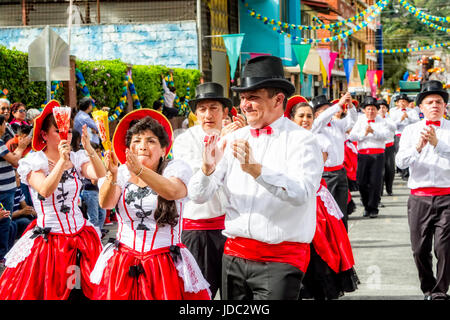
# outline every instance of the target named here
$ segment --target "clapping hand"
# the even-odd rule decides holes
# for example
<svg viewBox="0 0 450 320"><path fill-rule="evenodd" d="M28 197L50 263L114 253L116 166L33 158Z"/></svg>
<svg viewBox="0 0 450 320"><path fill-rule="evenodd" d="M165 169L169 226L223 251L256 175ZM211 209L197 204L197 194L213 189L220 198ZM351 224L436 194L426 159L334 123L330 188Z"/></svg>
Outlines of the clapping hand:
<svg viewBox="0 0 450 320"><path fill-rule="evenodd" d="M216 133L212 135L205 138L203 156L203 161L202 170L204 174L208 176L213 173L216 167L217 163L222 159L226 145L227 143L225 139L224 143L220 146L218 145L219 137Z"/></svg>
<svg viewBox="0 0 450 320"><path fill-rule="evenodd" d="M108 151L106 151L105 159L105 163L106 169L112 173L113 174L117 174L118 170L118 164L119 162L116 155L114 151L110 150Z"/></svg>

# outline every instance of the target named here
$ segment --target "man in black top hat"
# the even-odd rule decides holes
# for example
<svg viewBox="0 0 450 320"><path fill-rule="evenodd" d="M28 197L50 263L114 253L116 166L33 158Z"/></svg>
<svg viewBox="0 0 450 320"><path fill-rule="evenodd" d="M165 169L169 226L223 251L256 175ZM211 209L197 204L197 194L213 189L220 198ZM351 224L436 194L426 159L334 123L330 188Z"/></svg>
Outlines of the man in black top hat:
<svg viewBox="0 0 450 320"><path fill-rule="evenodd" d="M223 298L233 300L275 300L298 299L302 280L309 262L309 245L314 235L316 215L315 209L316 195L320 182L323 164L321 151L313 134L283 116L287 99L296 90L291 82L285 79L283 66L280 58L272 56L260 56L247 61L243 70L240 86L231 88L240 95L240 105L249 125L220 138L221 145L217 145L218 134L206 138L202 167L191 179L188 187L190 199L198 203L208 201L220 187L226 196L226 213L224 234L227 238L224 251L222 269Z"/></svg>
<svg viewBox="0 0 450 320"><path fill-rule="evenodd" d="M364 206L364 211L363 216L373 218L378 216L378 208L381 196L382 180L382 175L384 164L385 143L389 136L389 132L385 122L378 114L378 104L375 98L368 96L364 100L361 106L365 114L359 118L349 135L350 141L357 141L358 156L357 171L357 180L362 202Z"/></svg>
<svg viewBox="0 0 450 320"><path fill-rule="evenodd" d="M207 203L197 204L192 201L186 202L183 212L183 222L182 243L186 245L195 258L204 276L209 283L213 299L221 287L222 267L222 258L226 237L221 233L224 228L225 213L223 192L219 189ZM231 100L224 96L223 88L219 83L209 82L197 86L195 99L189 101L192 112L196 115L199 124L188 129L176 137L173 147L173 156L187 162L191 167L194 173L201 169L204 139L214 133L220 134L222 129L222 121L227 115L232 106ZM235 127L236 129L245 125L237 121Z"/></svg>
<svg viewBox="0 0 450 320"><path fill-rule="evenodd" d="M450 122L443 117L449 96L440 81L431 80L423 84L421 91L416 98L416 105L420 106L421 111L424 115L424 119L408 126L404 129L400 142L399 150L396 156L397 167L404 168L409 167L410 173L408 183L411 193L408 200L408 219L412 251L418 272L421 288L426 300L448 300L449 296L447 294L450 282L450 145ZM437 259L436 274L433 273L432 249Z"/></svg>

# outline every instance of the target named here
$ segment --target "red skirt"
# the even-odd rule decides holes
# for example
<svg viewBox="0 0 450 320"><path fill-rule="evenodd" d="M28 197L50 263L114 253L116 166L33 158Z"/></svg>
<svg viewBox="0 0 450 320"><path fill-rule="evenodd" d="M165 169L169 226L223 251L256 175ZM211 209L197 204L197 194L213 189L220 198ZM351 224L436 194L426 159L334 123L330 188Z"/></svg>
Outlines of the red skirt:
<svg viewBox="0 0 450 320"><path fill-rule="evenodd" d="M353 150L348 146L346 141L345 145L344 162L344 167L345 167L348 179L353 180L351 181L356 181L357 163L357 153L353 152Z"/></svg>
<svg viewBox="0 0 450 320"><path fill-rule="evenodd" d="M327 209L319 196L317 196L317 210L316 231L312 242L317 253L327 264L334 272L338 273L352 268L354 264L354 260L350 242L344 225L341 219L339 219L327 213Z"/></svg>
<svg viewBox="0 0 450 320"><path fill-rule="evenodd" d="M6 268L0 278L0 300L66 300L72 290L80 286L86 298L92 298L96 286L90 282L89 276L102 249L102 245L94 226L84 226L78 233L71 235L53 234L49 233L47 241L40 235L34 241L30 254L13 268ZM25 233L35 227L36 221L35 219L24 232ZM81 253L78 268L77 264L77 252Z"/></svg>
<svg viewBox="0 0 450 320"><path fill-rule="evenodd" d="M179 276L172 258L167 248L156 249L145 253L140 253L131 249L121 243L108 262L103 272L102 278L97 288L94 299L103 300L210 300L209 292L205 289L196 293L185 292L183 279ZM137 265L140 270L138 276L134 276L130 275L130 269L136 268Z"/></svg>

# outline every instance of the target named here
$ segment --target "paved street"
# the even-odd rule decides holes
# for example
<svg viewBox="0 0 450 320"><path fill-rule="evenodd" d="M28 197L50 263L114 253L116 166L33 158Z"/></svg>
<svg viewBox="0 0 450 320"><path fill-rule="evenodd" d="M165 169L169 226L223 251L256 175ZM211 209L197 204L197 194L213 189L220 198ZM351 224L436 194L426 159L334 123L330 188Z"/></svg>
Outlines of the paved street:
<svg viewBox="0 0 450 320"><path fill-rule="evenodd" d="M383 196L381 200L385 207L380 209L379 217L372 219L362 217L363 208L357 191L352 193L357 208L349 218L349 235L353 250L356 265L355 268L361 282L357 291L345 295L342 299L352 300L367 299L390 299L423 300L423 295L420 290L417 272L412 256L410 244L406 205L409 193L406 183L397 176L394 185L394 193L393 197Z"/></svg>

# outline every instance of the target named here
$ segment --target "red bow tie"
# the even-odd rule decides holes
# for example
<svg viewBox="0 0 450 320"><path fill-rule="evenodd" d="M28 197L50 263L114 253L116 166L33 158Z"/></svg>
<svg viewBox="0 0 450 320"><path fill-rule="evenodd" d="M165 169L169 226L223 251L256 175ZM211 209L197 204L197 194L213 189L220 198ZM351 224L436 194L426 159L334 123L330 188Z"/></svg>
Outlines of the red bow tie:
<svg viewBox="0 0 450 320"><path fill-rule="evenodd" d="M331 122L330 122L326 125L329 127L331 127Z"/></svg>
<svg viewBox="0 0 450 320"><path fill-rule="evenodd" d="M426 120L426 124L427 126L430 125L440 126L440 121L434 121Z"/></svg>
<svg viewBox="0 0 450 320"><path fill-rule="evenodd" d="M262 134L272 135L271 134L273 133L273 129L269 126L267 126L261 129L250 129L250 132L253 137L258 137Z"/></svg>
<svg viewBox="0 0 450 320"><path fill-rule="evenodd" d="M404 112L407 110L404 108L402 108L401 111Z"/></svg>
<svg viewBox="0 0 450 320"><path fill-rule="evenodd" d="M368 120L368 123L372 123L370 122L374 123L376 121L374 120Z"/></svg>

